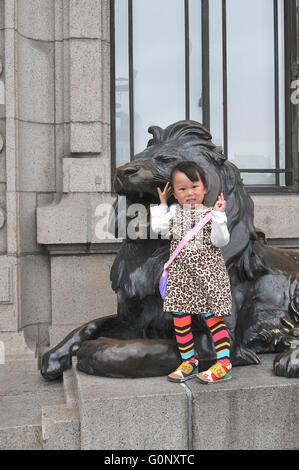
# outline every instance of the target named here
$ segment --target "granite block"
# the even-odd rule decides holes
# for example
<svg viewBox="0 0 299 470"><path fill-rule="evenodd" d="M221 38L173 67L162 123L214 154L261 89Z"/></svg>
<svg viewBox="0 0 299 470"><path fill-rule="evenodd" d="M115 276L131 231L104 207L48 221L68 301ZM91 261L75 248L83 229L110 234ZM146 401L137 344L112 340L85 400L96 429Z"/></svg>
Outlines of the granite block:
<svg viewBox="0 0 299 470"><path fill-rule="evenodd" d="M166 449L175 450L182 450L187 448L187 398L184 389L180 386L174 386L164 378L159 377L146 379L114 379L90 376L80 372L74 367L75 380L78 392L81 421L81 450L101 449L136 450L140 449L151 450L162 450Z"/></svg>
<svg viewBox="0 0 299 470"><path fill-rule="evenodd" d="M18 118L23 121L27 121L43 123L54 123L54 47L52 42L39 41L26 38L18 34L17 39L18 81L17 96L17 100Z"/></svg>
<svg viewBox="0 0 299 470"><path fill-rule="evenodd" d="M89 320L116 313L117 307L116 295L113 291L110 285L110 271L114 256L107 254L97 254L99 255L79 256L56 256L52 258L51 263L52 312L52 327L56 324L82 324Z"/></svg>
<svg viewBox="0 0 299 470"><path fill-rule="evenodd" d="M99 39L102 38L102 32L101 17L102 5L108 1L98 0L70 0L70 36L80 38L95 38Z"/></svg>
<svg viewBox="0 0 299 470"><path fill-rule="evenodd" d="M18 22L17 24L18 30L23 36L34 39L39 39L45 41L54 41L54 13L53 0L18 0L17 4Z"/></svg>
<svg viewBox="0 0 299 470"><path fill-rule="evenodd" d="M254 222L256 227L262 229L265 233L266 237L272 239L294 238L298 239L299 235L299 199L298 195L262 195L251 196L255 205Z"/></svg>
<svg viewBox="0 0 299 470"><path fill-rule="evenodd" d="M16 179L17 190L22 191L39 191L43 192L48 191L55 191L55 148L54 125L48 124L41 124L22 122L18 122L19 147L18 158L19 162L18 167L18 175L11 174L9 178ZM12 185L8 179L8 184Z"/></svg>
<svg viewBox="0 0 299 470"><path fill-rule="evenodd" d="M68 193L73 192L90 192L105 191L106 187L106 173L107 161L101 157L100 158L92 157L88 157L84 158L63 158L63 191Z"/></svg>
<svg viewBox="0 0 299 470"><path fill-rule="evenodd" d="M71 118L72 122L90 122L101 121L102 117L101 113L102 93L102 70L101 66L102 60L102 46L101 41L96 39L90 40L70 39L70 53L71 57L70 70L70 83L71 105Z"/></svg>

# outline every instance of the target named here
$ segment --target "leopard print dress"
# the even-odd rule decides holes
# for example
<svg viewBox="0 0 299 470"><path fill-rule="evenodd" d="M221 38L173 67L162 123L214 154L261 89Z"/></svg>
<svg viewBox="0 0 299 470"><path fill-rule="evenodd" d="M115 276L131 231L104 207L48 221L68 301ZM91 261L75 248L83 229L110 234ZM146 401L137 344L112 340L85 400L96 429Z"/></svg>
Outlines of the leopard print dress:
<svg viewBox="0 0 299 470"><path fill-rule="evenodd" d="M220 248L213 246L210 239L212 226L211 219L196 235L193 239L186 244L169 267L166 293L163 304L163 311L170 312L183 312L187 314L198 314L212 312L216 316L230 316L232 302L229 278ZM168 236L171 240L170 255L175 250L180 241L192 227L213 208L208 208L203 211L196 209L185 210L178 204L175 215L170 221Z"/></svg>

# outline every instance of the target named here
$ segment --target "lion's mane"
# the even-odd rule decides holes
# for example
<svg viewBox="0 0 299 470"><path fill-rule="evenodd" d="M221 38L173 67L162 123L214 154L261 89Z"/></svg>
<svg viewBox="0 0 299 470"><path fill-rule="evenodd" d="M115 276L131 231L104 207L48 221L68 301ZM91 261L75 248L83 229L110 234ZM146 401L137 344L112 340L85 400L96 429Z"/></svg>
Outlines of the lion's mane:
<svg viewBox="0 0 299 470"><path fill-rule="evenodd" d="M259 238L253 222L254 216L254 204L243 183L238 168L228 160L226 155L224 155L220 147L216 147L212 140L211 135L200 123L193 121L179 121L169 126L164 130L157 126L150 127L149 131L154 137L148 141L148 148L157 144L157 151L161 153L161 145L171 143L175 144L176 150L181 156L183 161L187 159L196 161L200 164L200 157L204 157L211 162L221 175L222 187L227 203L228 228L230 233L230 243L222 249L227 266L231 268L233 264L238 270L239 276L241 280L248 279L252 279L255 273L262 268L263 263L257 254L254 253L254 247L255 241ZM261 232L259 237L263 238Z"/></svg>

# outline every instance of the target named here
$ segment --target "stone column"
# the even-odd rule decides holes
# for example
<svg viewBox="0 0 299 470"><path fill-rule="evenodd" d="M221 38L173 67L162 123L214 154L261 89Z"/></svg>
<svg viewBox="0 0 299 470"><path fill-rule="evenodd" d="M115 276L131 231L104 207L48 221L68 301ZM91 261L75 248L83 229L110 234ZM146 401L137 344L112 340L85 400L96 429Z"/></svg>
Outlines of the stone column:
<svg viewBox="0 0 299 470"><path fill-rule="evenodd" d="M64 337L70 330L88 320L105 315L116 313L116 297L110 286L109 272L120 242L108 240L98 240L95 234L96 208L100 203L112 203L115 197L111 190L110 108L110 0L55 0L55 95L56 163L56 194L52 204L37 208L37 239L39 244L45 246L51 257L52 322L49 335L52 345Z"/></svg>
<svg viewBox="0 0 299 470"><path fill-rule="evenodd" d="M43 247L37 245L36 234L36 208L38 204L45 203L55 192L55 146L54 95L54 15L53 2L49 0L2 0L0 4L2 25L1 34L6 55L2 55L4 71L2 75L5 85L5 105L1 105L2 113L1 118L5 118L6 143L1 160L1 210L6 205L7 221L1 224L0 261L0 339L4 341L6 353L27 352L20 329L24 331L27 344L33 351L37 345L48 342L48 325L51 319L50 272L49 258Z"/></svg>

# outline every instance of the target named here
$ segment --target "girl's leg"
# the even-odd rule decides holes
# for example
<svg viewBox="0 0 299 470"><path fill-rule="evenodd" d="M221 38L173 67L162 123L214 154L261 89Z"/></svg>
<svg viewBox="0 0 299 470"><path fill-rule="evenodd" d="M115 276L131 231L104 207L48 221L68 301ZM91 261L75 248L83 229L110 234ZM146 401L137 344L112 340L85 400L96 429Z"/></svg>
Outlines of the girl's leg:
<svg viewBox="0 0 299 470"><path fill-rule="evenodd" d="M183 382L196 376L198 371L197 367L198 363L194 356L194 345L193 336L191 328L191 315L180 312L172 312L177 343L183 362L175 371L168 375L168 380L175 382Z"/></svg>
<svg viewBox="0 0 299 470"><path fill-rule="evenodd" d="M223 317L215 316L211 313L206 313L204 314L207 325L209 328L212 335L213 340L216 353L217 361L226 365L230 365L230 343L229 334L227 328L223 319Z"/></svg>
<svg viewBox="0 0 299 470"><path fill-rule="evenodd" d="M173 317L175 333L178 347L183 361L195 362L194 349L194 343L193 336L191 328L191 315L187 314L187 315L183 312L173 312Z"/></svg>
<svg viewBox="0 0 299 470"><path fill-rule="evenodd" d="M222 317L218 317L211 313L206 313L205 316L206 322L211 332L215 348L217 358L217 362L207 370L198 374L197 377L201 383L208 384L212 384L222 380L228 380L232 378L231 371L232 367L230 361L230 342L228 330Z"/></svg>

